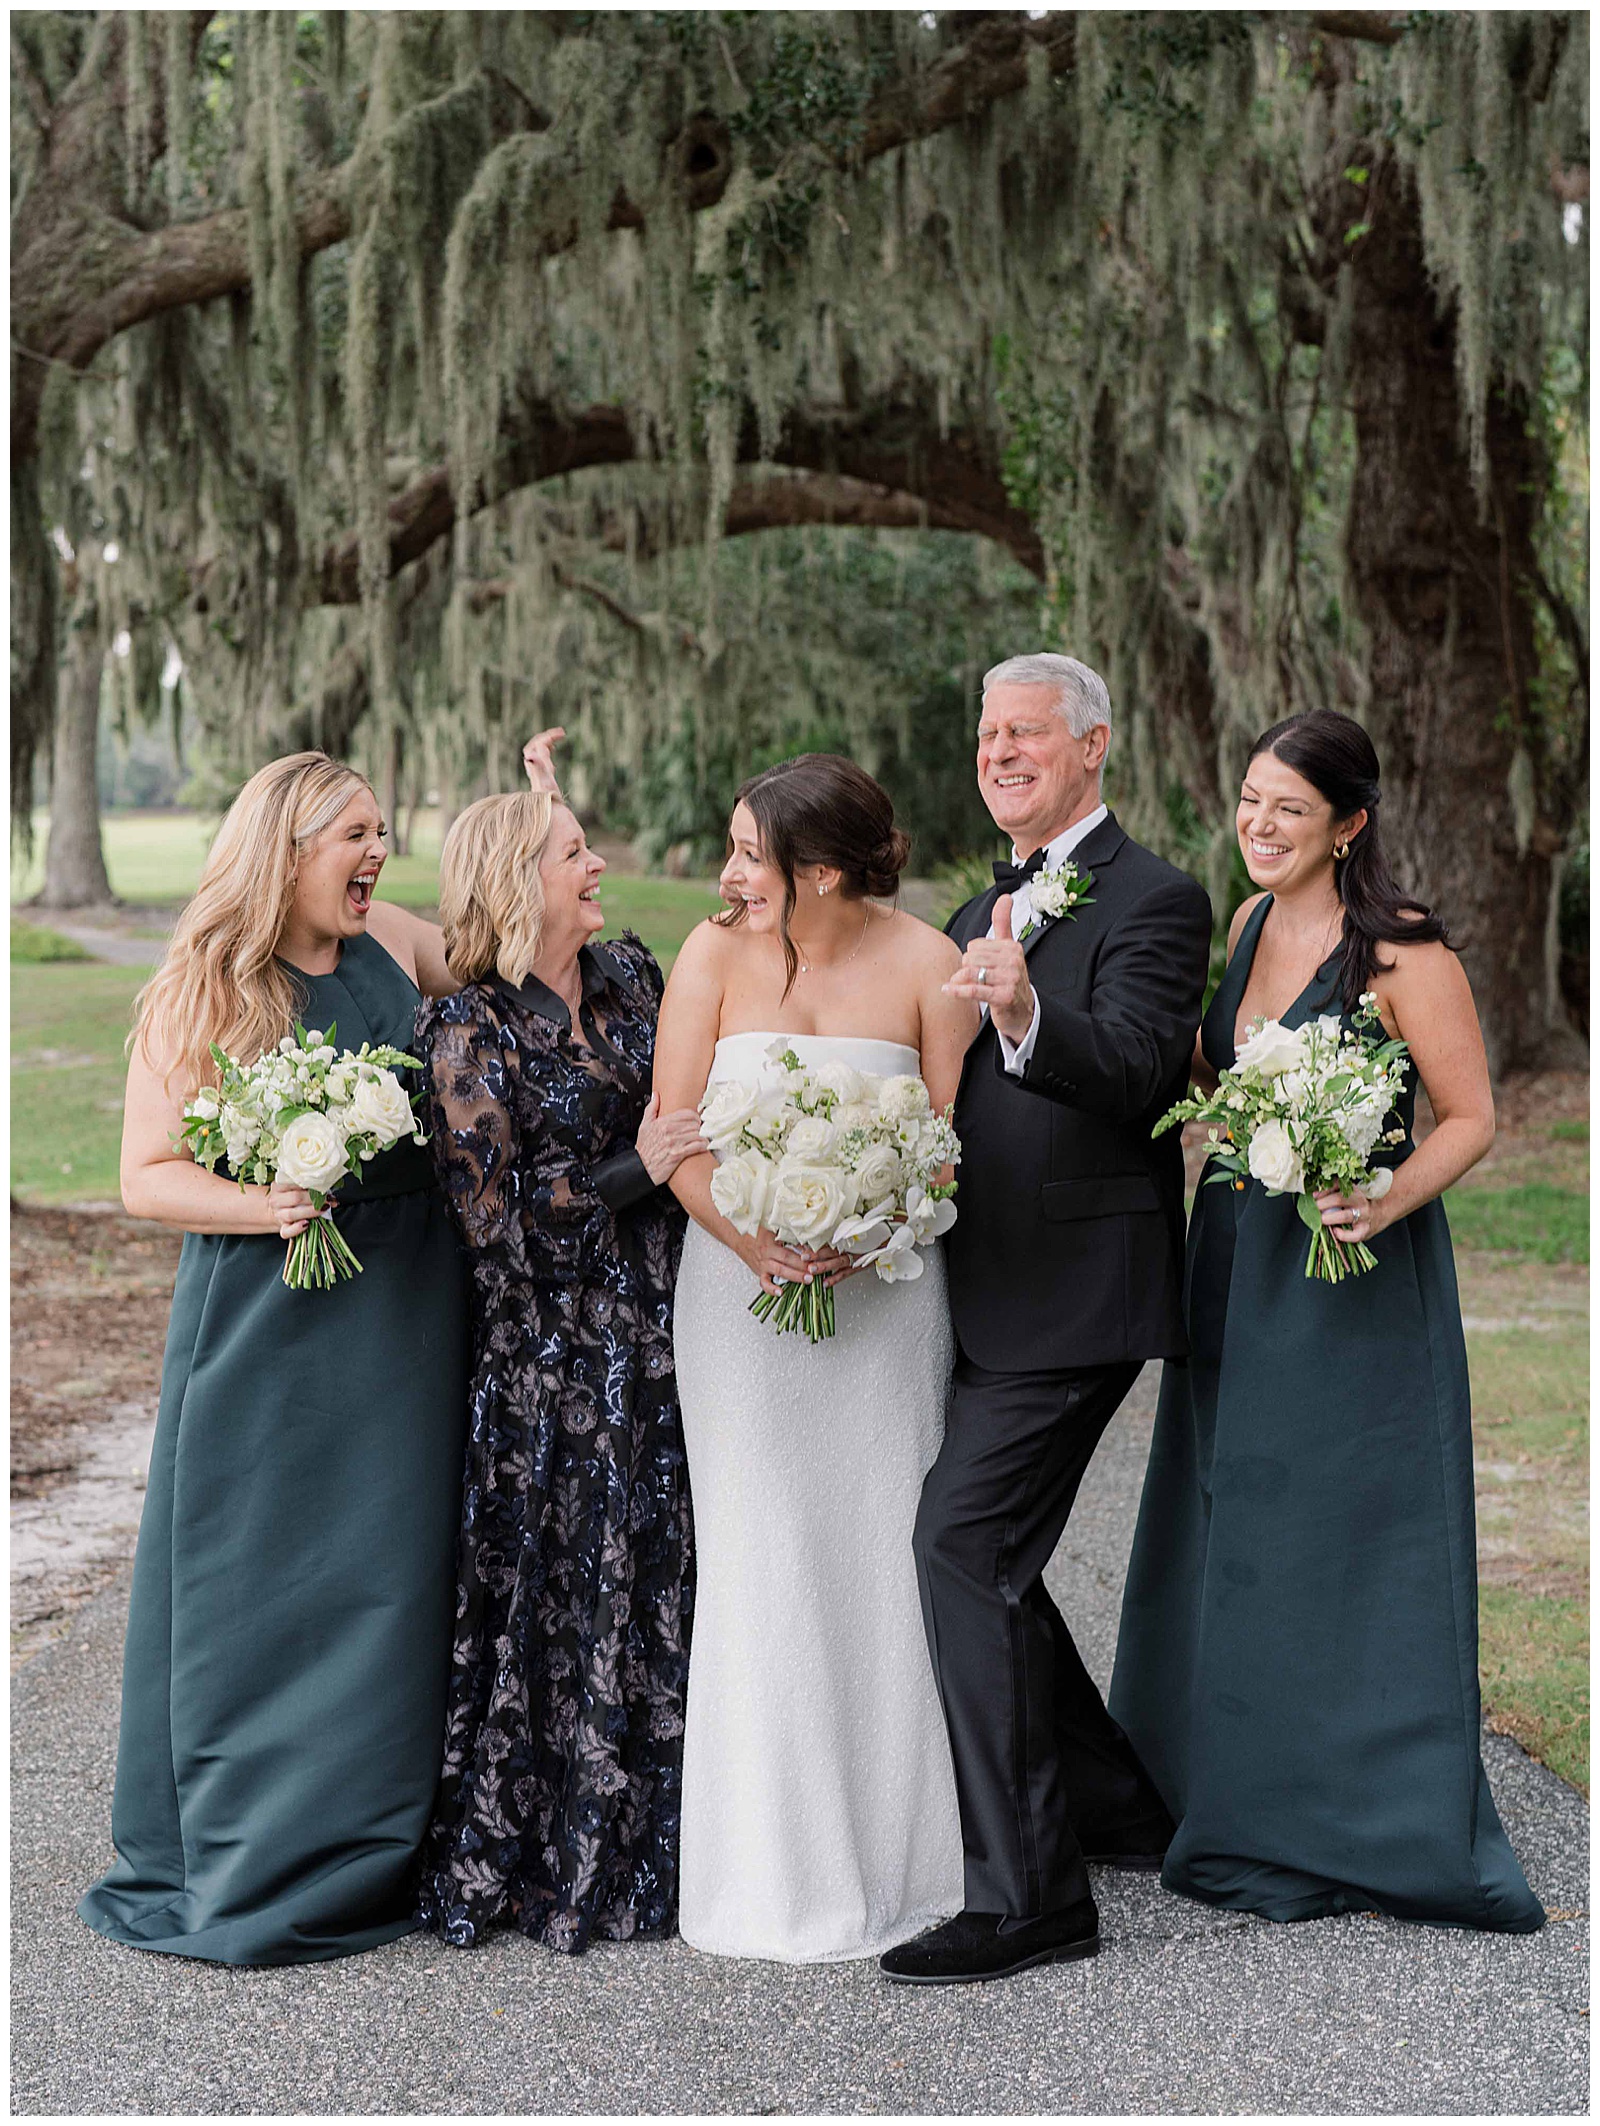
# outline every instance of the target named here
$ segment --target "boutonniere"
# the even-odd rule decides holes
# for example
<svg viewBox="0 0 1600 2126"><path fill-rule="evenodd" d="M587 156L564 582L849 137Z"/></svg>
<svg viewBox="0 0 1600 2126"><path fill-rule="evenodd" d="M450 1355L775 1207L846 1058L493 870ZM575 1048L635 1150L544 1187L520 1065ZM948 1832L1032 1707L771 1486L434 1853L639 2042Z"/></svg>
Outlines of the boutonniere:
<svg viewBox="0 0 1600 2126"><path fill-rule="evenodd" d="M1034 876L1028 887L1033 913L1019 935L1018 942L1024 942L1041 923L1064 918L1075 918L1079 909L1093 901L1086 889L1094 883L1093 873L1080 874L1072 861L1068 859L1056 865L1047 866Z"/></svg>

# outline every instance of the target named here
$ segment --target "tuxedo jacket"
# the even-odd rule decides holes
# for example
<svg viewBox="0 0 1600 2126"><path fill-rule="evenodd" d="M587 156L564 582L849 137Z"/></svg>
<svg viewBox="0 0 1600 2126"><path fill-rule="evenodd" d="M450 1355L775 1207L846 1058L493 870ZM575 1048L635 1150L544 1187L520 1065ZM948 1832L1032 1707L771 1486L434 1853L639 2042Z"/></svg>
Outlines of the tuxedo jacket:
<svg viewBox="0 0 1600 2126"><path fill-rule="evenodd" d="M1152 1140L1152 1126L1186 1091L1208 968L1212 913L1199 883L1132 840L1109 815L1071 853L1080 876L1092 873L1089 905L1034 930L1023 946L1041 1014L1037 1040L1021 1079L1005 1072L998 1034L988 1017L967 1054L953 1118L962 1143L956 1222L945 1241L955 1331L963 1354L982 1368L1004 1372L1070 1369L1187 1354L1182 1312L1184 1168L1178 1129ZM969 901L949 922L947 932L960 946L988 933L998 887Z"/></svg>

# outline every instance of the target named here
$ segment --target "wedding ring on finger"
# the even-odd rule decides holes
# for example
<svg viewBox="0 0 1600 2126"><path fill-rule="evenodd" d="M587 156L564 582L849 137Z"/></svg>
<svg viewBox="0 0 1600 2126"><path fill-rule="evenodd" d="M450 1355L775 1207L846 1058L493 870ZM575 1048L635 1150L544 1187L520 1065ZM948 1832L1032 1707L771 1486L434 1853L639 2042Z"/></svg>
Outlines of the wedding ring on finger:
<svg viewBox="0 0 1600 2126"><path fill-rule="evenodd" d="M980 965L977 970L975 978L978 985L986 985L988 980L988 970L986 966Z"/></svg>

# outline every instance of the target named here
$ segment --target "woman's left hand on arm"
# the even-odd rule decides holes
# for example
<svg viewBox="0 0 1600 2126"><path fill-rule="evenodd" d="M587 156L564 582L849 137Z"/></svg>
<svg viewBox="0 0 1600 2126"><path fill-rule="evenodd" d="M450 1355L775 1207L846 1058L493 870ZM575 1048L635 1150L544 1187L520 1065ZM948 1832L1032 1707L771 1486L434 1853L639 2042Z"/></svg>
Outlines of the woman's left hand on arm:
<svg viewBox="0 0 1600 2126"><path fill-rule="evenodd" d="M702 1133L700 1115L696 1108L686 1108L662 1114L660 1093L653 1090L635 1142L638 1154L652 1182L659 1186L667 1182L684 1159L708 1152L710 1148Z"/></svg>

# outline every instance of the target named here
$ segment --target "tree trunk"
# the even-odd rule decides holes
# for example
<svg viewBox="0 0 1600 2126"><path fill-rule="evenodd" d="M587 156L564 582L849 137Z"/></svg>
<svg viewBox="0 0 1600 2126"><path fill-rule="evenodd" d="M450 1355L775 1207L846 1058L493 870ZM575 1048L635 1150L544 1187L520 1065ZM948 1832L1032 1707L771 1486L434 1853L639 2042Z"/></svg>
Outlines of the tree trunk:
<svg viewBox="0 0 1600 2126"><path fill-rule="evenodd" d="M1398 879L1445 916L1472 984L1493 1072L1573 1060L1578 1041L1559 1003L1552 904L1571 822L1548 816L1539 792L1539 736L1528 694L1537 663L1529 591L1536 495L1543 489L1525 404L1509 389L1492 393L1487 418L1490 493L1482 502L1472 481L1456 364L1455 316L1441 310L1425 270L1415 190L1392 163L1372 171L1372 229L1356 250L1350 372L1357 450L1347 533L1348 574L1356 612L1369 635L1371 704L1366 720L1383 763L1383 841Z"/></svg>
<svg viewBox="0 0 1600 2126"><path fill-rule="evenodd" d="M35 905L60 910L113 902L103 849L97 774L97 748L105 647L98 627L88 623L71 632L67 665L58 688L54 729L50 813L44 883Z"/></svg>
<svg viewBox="0 0 1600 2126"><path fill-rule="evenodd" d="M402 761L402 738L398 726L392 726L379 738L380 766L378 797L383 819L390 830L390 848L396 848L398 829L399 784Z"/></svg>

